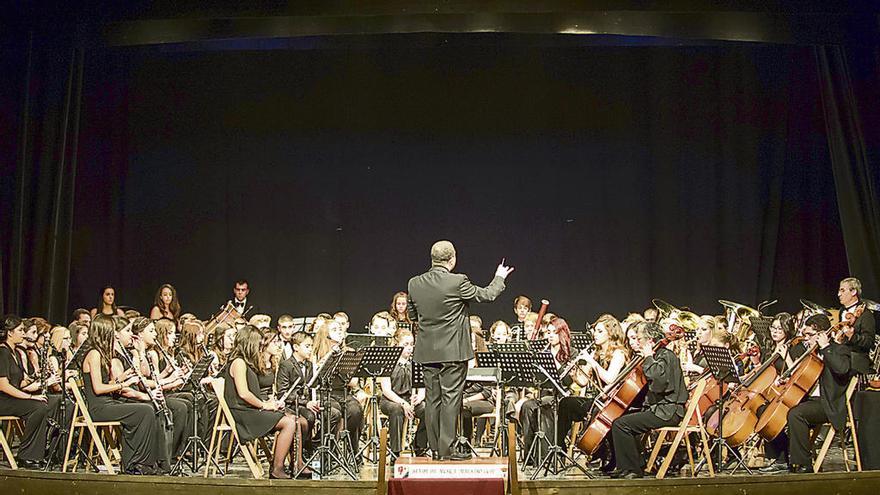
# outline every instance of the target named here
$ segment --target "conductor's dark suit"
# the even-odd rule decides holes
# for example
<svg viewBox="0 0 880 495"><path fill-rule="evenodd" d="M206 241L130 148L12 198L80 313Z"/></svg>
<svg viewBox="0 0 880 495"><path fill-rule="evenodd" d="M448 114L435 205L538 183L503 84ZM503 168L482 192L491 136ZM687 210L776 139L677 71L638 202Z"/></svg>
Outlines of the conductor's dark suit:
<svg viewBox="0 0 880 495"><path fill-rule="evenodd" d="M504 278L496 276L486 288L477 287L470 282L466 275L452 273L443 266L434 266L427 272L412 278L408 283L409 305L408 311L411 319L419 322L419 329L415 344L414 359L424 365L424 376L426 388L426 406L425 415L429 445L434 452L444 457L452 455L451 447L455 437L456 419L461 406L468 360L474 358L469 321L469 302L492 302L505 289Z"/></svg>

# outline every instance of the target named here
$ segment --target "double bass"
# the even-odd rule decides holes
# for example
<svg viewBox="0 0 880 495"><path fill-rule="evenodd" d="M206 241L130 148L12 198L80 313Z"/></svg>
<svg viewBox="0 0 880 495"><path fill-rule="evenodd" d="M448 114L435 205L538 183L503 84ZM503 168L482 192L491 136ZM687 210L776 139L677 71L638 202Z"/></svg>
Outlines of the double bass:
<svg viewBox="0 0 880 495"><path fill-rule="evenodd" d="M632 360L596 399L594 405L598 404L600 399L604 398L596 413L576 443L579 450L588 455L594 455L611 428L612 423L624 414L632 403L648 383L642 367L645 358L641 356ZM684 334L684 328L674 324L666 331L665 338L656 343L654 347L655 351L673 341L680 339Z"/></svg>

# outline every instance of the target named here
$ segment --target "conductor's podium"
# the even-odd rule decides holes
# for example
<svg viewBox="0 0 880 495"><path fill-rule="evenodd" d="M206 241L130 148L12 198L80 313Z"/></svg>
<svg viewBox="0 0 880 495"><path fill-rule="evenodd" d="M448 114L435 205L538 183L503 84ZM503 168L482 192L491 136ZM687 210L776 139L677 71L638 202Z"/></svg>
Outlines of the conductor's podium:
<svg viewBox="0 0 880 495"><path fill-rule="evenodd" d="M505 491L505 484L508 468L508 458L476 458L466 461L433 461L427 458L401 458L395 463L393 475L388 484L388 495L432 495L441 494L503 495Z"/></svg>

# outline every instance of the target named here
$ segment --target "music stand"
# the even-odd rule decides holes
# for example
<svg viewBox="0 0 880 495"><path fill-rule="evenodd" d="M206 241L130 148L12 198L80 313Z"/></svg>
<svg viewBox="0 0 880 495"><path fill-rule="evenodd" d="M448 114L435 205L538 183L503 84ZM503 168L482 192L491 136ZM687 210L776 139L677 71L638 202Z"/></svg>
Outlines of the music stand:
<svg viewBox="0 0 880 495"><path fill-rule="evenodd" d="M367 459L372 463L377 463L379 459L378 452L380 443L379 434L380 424L378 415L379 407L380 388L376 379L382 377L390 377L393 370L400 358L403 348L395 346L371 346L362 349L363 355L358 367L353 373L352 377L373 379L373 394L368 398L372 408L371 419L373 434L364 446L358 452L358 456L362 456L367 449L372 447L371 456Z"/></svg>
<svg viewBox="0 0 880 495"><path fill-rule="evenodd" d="M571 333L571 343L572 351L576 350L583 350L588 348L594 344L594 339L591 333Z"/></svg>
<svg viewBox="0 0 880 495"><path fill-rule="evenodd" d="M196 363L189 375L185 386L189 386L193 394L192 421L193 428L192 435L188 438L180 457L171 470L171 475L182 474L182 468L185 463L186 453L192 449L191 461L189 466L191 473L197 473L201 468L203 463L199 461L199 457L203 452L205 462L211 462L218 472L223 473L214 457L209 455L209 450L199 434L198 428L199 420L199 403L205 403L207 398L201 386L201 381L207 376L214 357L210 354L206 354L200 361Z"/></svg>
<svg viewBox="0 0 880 495"><path fill-rule="evenodd" d="M335 436L331 434L330 413L330 397L334 380L340 378L340 370L347 371L350 380L350 373L356 368L361 356L355 351L334 352L314 374L307 387L312 388L317 385L319 389L319 401L321 405L321 442L309 458L294 475L293 478L298 478L306 468L310 466L316 458L319 462L319 466L313 468L313 473L320 478L324 478L337 467L341 468L351 479L357 479L356 473L345 463L346 451ZM345 422L344 402L341 414L341 421ZM343 374L344 384L348 381ZM342 369L344 360L346 368ZM331 466L332 461L335 465Z"/></svg>
<svg viewBox="0 0 880 495"><path fill-rule="evenodd" d="M541 338L537 339L525 341L532 352L540 352L545 351L548 347L548 340L545 338Z"/></svg>
<svg viewBox="0 0 880 495"><path fill-rule="evenodd" d="M761 316L759 317L749 317L752 330L755 336L755 343L758 345L761 352L761 356L769 356L775 349L775 344L772 339L770 333L770 329L773 319L772 317L767 317Z"/></svg>
<svg viewBox="0 0 880 495"><path fill-rule="evenodd" d="M534 439L527 454L524 459L524 466L535 452L536 456L540 440L547 442L548 450L545 456L536 467L530 479L535 480L543 468L545 477L552 472L555 477L573 467L577 467L586 477L593 477L583 467L575 462L573 458L569 456L563 447L557 444L558 428L558 407L561 396L568 396L569 394L562 385L553 355L549 352L541 352L533 354L533 361L535 382L543 389L548 389L552 391L551 413L553 428L553 440L546 438L546 433L540 429L541 419L541 410L540 397L538 398L539 404L537 412L537 427Z"/></svg>
<svg viewBox="0 0 880 495"><path fill-rule="evenodd" d="M712 450L717 449L717 457L716 470L723 471L723 452L725 448L737 461L733 468L734 472L741 465L750 475L752 473L737 449L729 445L723 435L723 418L726 411L726 404L733 387L726 387L725 384L737 384L741 383L733 356L730 350L726 347L703 345L701 349L709 367L711 374L722 387L722 393L715 402L719 417L717 434L709 453L710 457ZM705 459L697 465L694 471L695 476L705 462Z"/></svg>

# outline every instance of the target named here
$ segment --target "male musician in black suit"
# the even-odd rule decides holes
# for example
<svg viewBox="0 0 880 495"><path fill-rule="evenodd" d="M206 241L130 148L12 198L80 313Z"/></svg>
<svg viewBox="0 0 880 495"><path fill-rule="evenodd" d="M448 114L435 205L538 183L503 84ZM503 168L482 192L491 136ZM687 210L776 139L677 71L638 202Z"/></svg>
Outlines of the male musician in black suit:
<svg viewBox="0 0 880 495"><path fill-rule="evenodd" d="M843 325L840 343L834 342L826 332L830 325L826 315L814 315L807 319L804 337L811 337L806 346L817 343L824 366L818 385L812 396L791 410L788 416L789 444L789 469L793 472L811 472L811 446L809 442L809 429L816 425L831 422L836 431L842 431L846 426L847 413L845 392L850 380L854 375L872 373L869 353L875 344L876 322L873 314L861 299L861 283L857 278L849 277L839 283L838 296L841 305L840 320L845 323L848 315L861 311L861 315L850 325Z"/></svg>
<svg viewBox="0 0 880 495"><path fill-rule="evenodd" d="M847 315L852 314L861 309L862 313L854 322L851 328L851 335L846 342L852 353L852 367L855 372L864 374L872 373L869 354L874 347L876 332L876 323L874 313L869 310L861 299L861 282L856 278L850 277L842 280L839 285L838 297L842 307L840 311L840 321L846 321ZM850 334L848 326L845 333Z"/></svg>
<svg viewBox="0 0 880 495"><path fill-rule="evenodd" d="M468 360L474 358L469 321L469 302L491 302L504 290L506 277L514 270L502 262L497 268L492 282L485 288L474 286L466 275L451 273L456 264L456 252L452 243L446 240L435 242L431 249L432 266L430 270L411 279L408 284L408 312L411 319L418 322L420 329L415 346L414 359L423 364L426 393L425 415L429 444L435 458L441 458L458 460L469 458L470 454L457 454L453 457L452 446L455 437L456 420L461 406Z"/></svg>
<svg viewBox="0 0 880 495"><path fill-rule="evenodd" d="M253 304L248 300L249 290L249 282L245 279L240 279L235 282L234 287L234 297L230 301L235 309L237 310L240 315L244 315L246 311L250 310L254 313L257 313L254 308Z"/></svg>
<svg viewBox="0 0 880 495"><path fill-rule="evenodd" d="M306 452L312 452L312 434L316 420L316 416L320 410L320 403L316 400L312 400L311 389L306 387L314 375L313 365L310 359L312 352L312 337L303 332L297 332L291 338L293 353L291 357L280 362L276 378L276 388L279 394L284 394L295 383L299 380L296 391L287 396L286 403L286 408L296 412L307 421L307 427L302 429L303 447Z"/></svg>
<svg viewBox="0 0 880 495"><path fill-rule="evenodd" d="M647 380L647 391L643 410L622 416L613 422L611 430L615 459L619 470L611 476L630 479L644 477L645 462L640 452L639 437L644 433L660 427L677 425L683 418L688 395L682 372L680 361L675 353L665 347L654 349L655 344L665 336L657 323L639 322L636 327L637 351L645 358L642 364L643 372Z"/></svg>

